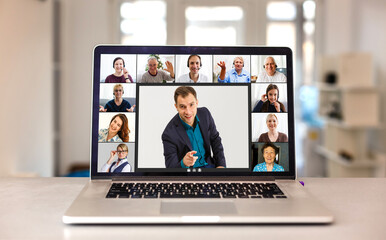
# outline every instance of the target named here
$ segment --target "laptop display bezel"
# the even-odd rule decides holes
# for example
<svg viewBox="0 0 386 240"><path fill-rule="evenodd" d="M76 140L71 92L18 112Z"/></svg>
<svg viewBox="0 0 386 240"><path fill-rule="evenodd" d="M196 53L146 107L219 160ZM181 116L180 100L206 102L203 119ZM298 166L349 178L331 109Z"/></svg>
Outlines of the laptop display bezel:
<svg viewBox="0 0 386 240"><path fill-rule="evenodd" d="M93 57L92 95L91 128L91 144L90 155L91 153L90 171L91 179L110 179L119 177L123 178L140 177L153 177L157 176L162 177L230 177L246 177L259 179L263 178L278 179L295 179L296 168L295 163L294 99L293 58L291 49L284 47L239 46L213 46L209 47L187 46L135 46L113 45L99 45L94 48ZM100 91L100 79L101 57L104 54L156 54L162 54L186 55L195 54L228 55L281 55L286 56L287 82L288 122L288 159L289 171L281 172L229 172L223 170L218 172L141 172L119 173L104 173L98 172L98 142ZM250 122L249 129L251 129Z"/></svg>

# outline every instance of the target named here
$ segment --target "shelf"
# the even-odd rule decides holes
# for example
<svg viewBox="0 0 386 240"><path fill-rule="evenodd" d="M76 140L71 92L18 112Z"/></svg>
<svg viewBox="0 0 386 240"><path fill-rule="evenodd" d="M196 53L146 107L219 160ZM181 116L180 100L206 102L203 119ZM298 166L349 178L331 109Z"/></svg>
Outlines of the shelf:
<svg viewBox="0 0 386 240"><path fill-rule="evenodd" d="M377 129L382 129L382 128L379 124L375 125L358 125L348 124L341 120L327 117L325 116L320 117L328 124L335 127L338 127L346 129L360 130Z"/></svg>
<svg viewBox="0 0 386 240"><path fill-rule="evenodd" d="M376 160L368 159L366 159L359 161L352 160L352 161L344 159L336 153L325 148L326 147L320 146L316 146L316 152L321 155L325 157L329 160L333 161L342 165L349 168L374 168L378 167L378 164Z"/></svg>
<svg viewBox="0 0 386 240"><path fill-rule="evenodd" d="M320 91L331 92L339 92L337 91L344 92L358 92L362 93L369 92L379 92L379 90L374 86L375 87L371 86L339 86L335 84L329 84L320 82L316 84L316 86Z"/></svg>

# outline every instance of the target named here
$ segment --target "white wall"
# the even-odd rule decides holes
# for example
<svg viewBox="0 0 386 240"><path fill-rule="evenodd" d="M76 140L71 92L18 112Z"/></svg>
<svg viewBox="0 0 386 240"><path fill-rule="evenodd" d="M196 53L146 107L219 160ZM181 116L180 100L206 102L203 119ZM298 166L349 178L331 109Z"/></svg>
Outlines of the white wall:
<svg viewBox="0 0 386 240"><path fill-rule="evenodd" d="M1 164L0 171L0 176L21 175L53 176L53 106L52 102L53 94L52 74L53 70L52 57L52 1L22 0L13 1L9 0L0 0L0 109L1 113L0 122L0 160Z"/></svg>
<svg viewBox="0 0 386 240"><path fill-rule="evenodd" d="M325 55L334 55L351 51L360 52L368 52L372 53L375 64L374 68L375 72L375 82L380 92L381 102L380 106L381 116L381 129L374 132L369 140L370 144L376 149L385 153L386 137L386 99L385 95L386 91L386 29L385 25L386 21L386 1L382 0L369 0L365 1L357 0L319 0L318 19L320 28L317 33L317 53Z"/></svg>
<svg viewBox="0 0 386 240"><path fill-rule="evenodd" d="M65 174L73 163L88 163L90 159L90 138L91 116L92 64L92 53L95 45L100 44L118 43L116 34L118 27L114 23L119 18L119 14L112 14L119 11L116 5L118 1L70 0L61 1L61 29L61 52L62 56L61 63L61 102L60 107L61 111L60 128L61 133L60 138L60 174Z"/></svg>

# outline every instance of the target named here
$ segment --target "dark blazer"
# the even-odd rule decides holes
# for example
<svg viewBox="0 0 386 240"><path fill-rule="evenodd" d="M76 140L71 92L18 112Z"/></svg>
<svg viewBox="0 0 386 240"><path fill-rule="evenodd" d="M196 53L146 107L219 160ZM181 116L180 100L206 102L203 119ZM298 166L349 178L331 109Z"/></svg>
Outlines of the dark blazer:
<svg viewBox="0 0 386 240"><path fill-rule="evenodd" d="M165 164L167 168L181 168L181 161L188 151L193 151L192 146L189 138L178 114L178 112L171 120L166 127L162 135L162 138L164 150ZM221 166L226 167L226 163L222 143L213 118L207 108L203 107L204 108L197 108L197 116L200 120L199 124L204 143L205 153L206 151L205 159L207 163L216 167ZM213 150L213 157L210 155Z"/></svg>

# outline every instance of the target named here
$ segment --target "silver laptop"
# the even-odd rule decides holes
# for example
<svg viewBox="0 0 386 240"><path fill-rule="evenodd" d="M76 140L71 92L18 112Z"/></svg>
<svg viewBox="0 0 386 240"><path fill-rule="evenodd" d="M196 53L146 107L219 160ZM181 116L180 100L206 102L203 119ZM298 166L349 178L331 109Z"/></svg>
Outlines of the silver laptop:
<svg viewBox="0 0 386 240"><path fill-rule="evenodd" d="M91 179L63 216L63 222L69 224L136 223L140 224L219 223L330 223L334 220L332 214L307 193L301 183L296 180L295 152L292 50L282 47L200 47L178 46L121 46L101 45L94 48L93 61L92 115L91 122Z"/></svg>

